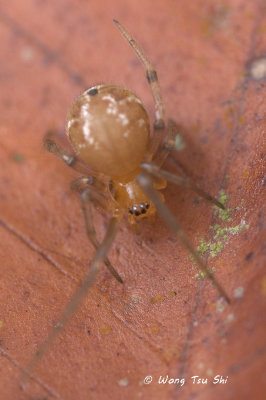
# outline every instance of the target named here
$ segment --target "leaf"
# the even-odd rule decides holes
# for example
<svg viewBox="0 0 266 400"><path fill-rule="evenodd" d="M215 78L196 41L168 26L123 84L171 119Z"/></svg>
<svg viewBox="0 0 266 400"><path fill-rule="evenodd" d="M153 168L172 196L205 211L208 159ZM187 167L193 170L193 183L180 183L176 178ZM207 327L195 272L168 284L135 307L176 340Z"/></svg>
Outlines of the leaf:
<svg viewBox="0 0 266 400"><path fill-rule="evenodd" d="M15 0L0 6L1 61L0 182L1 303L0 328L1 391L5 399L53 398L70 399L140 398L145 399L177 398L218 399L262 399L265 392L262 373L265 366L265 333L263 324L266 278L263 271L262 234L264 200L263 193L265 130L265 76L263 72L263 55L265 51L265 9L263 1L214 3L210 1L149 3L123 2L118 1L107 7L98 1L21 2ZM42 136L50 129L64 130L67 112L75 96L85 89L100 82L111 82L131 88L143 99L153 119L153 104L143 70L131 49L122 39L112 23L114 17L120 20L143 48L157 69L168 116L178 122L186 147L172 156L165 166L173 172L181 169L206 191L217 197L221 189L227 194L231 221L221 221L211 206L187 190L169 184L165 191L166 203L175 214L196 248L204 238L206 244L214 242L218 224L223 247L206 261L232 298L232 306L227 306L206 279L196 279L194 265L186 251L158 218L154 226L143 222L141 236L136 236L125 220L121 225L117 239L109 256L124 280L124 285L119 285L104 267L78 311L41 361L23 391L19 386L21 371L58 319L90 265L94 251L87 239L78 197L69 188L69 183L78 175L42 149ZM95 221L99 237L103 237L106 224L105 217L95 209ZM243 220L248 227L232 235L227 229L239 226ZM227 383L211 384L216 374L228 379ZM208 383L193 384L192 376L208 379ZM152 376L152 383L144 384L145 376Z"/></svg>

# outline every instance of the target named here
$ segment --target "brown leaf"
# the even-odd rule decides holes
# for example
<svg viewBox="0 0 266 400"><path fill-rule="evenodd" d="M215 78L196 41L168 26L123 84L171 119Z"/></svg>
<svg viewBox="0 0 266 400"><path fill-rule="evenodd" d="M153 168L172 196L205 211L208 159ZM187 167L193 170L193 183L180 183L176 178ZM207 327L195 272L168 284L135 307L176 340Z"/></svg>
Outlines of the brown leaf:
<svg viewBox="0 0 266 400"><path fill-rule="evenodd" d="M0 345L1 375L0 391L6 399L125 399L214 399L262 399L265 392L263 373L265 366L265 313L266 277L263 271L263 179L265 171L265 57L265 6L263 0L220 2L205 1L113 2L59 0L55 2L14 0L0 6L0 70L1 93L0 147L1 285ZM168 116L180 123L187 148L173 155L174 162L165 164L172 170L179 166L205 190L217 196L221 189L226 195L231 213L222 221L212 207L189 191L169 184L165 192L167 205L176 215L195 247L202 243L202 252L211 248L213 257L208 253L208 266L215 267L216 275L233 300L231 306L225 305L209 282L195 278L197 271L186 251L158 217L154 226L143 222L141 235L137 237L124 220L109 256L126 283L119 285L103 267L82 305L34 371L34 376L22 391L18 384L21 371L58 319L90 264L94 251L87 239L78 197L69 190L69 182L78 175L42 149L42 136L51 128L64 131L66 115L73 99L84 89L101 82L110 82L129 87L143 99L152 117L153 103L142 67L113 24L112 18L120 20L145 50L157 69ZM105 218L95 210L95 221L100 238L105 232ZM159 378L185 379L185 383L158 383ZM228 376L227 383L212 384L215 375ZM193 384L192 375L208 379L208 383ZM145 376L153 376L153 383L143 384Z"/></svg>

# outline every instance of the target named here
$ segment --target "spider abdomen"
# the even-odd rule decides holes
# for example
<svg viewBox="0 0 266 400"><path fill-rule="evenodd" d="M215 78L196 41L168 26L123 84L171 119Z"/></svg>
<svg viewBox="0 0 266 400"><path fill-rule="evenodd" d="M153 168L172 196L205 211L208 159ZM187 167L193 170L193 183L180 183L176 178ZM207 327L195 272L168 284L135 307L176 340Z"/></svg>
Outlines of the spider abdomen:
<svg viewBox="0 0 266 400"><path fill-rule="evenodd" d="M67 133L74 149L78 156L96 171L115 178L126 177L139 168L140 164L143 159L147 147L149 136L149 121L147 113L140 99L133 93L129 90L115 85L100 85L91 88L82 93L74 102L70 111L67 124Z"/></svg>

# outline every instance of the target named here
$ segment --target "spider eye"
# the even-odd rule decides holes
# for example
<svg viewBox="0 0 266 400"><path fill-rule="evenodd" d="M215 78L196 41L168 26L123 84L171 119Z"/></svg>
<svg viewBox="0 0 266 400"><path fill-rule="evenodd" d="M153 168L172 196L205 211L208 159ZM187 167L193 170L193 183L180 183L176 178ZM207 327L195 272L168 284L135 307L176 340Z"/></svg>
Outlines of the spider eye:
<svg viewBox="0 0 266 400"><path fill-rule="evenodd" d="M129 213L135 216L140 216L141 214L145 214L150 205L148 204L150 203L141 203L133 206L128 209L128 211Z"/></svg>
<svg viewBox="0 0 266 400"><path fill-rule="evenodd" d="M141 203L140 202L140 207L142 215L143 214L147 213L146 212L145 204Z"/></svg>

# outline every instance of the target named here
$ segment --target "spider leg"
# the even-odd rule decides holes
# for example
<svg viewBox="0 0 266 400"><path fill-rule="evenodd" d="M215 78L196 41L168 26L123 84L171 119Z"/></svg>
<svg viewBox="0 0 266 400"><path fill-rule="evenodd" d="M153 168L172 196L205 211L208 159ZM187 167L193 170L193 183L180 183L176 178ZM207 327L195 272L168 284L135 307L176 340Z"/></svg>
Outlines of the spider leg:
<svg viewBox="0 0 266 400"><path fill-rule="evenodd" d="M103 182L93 176L82 176L78 178L71 182L70 187L71 189L76 191L82 194L83 190L88 187L89 184L93 189L98 191L100 197L105 198L105 202L102 203L101 207L105 209L108 209L108 207L104 193L107 192L107 185Z"/></svg>
<svg viewBox="0 0 266 400"><path fill-rule="evenodd" d="M31 377L33 371L36 367L42 357L46 352L59 334L64 328L67 322L75 311L87 293L90 287L94 281L101 264L105 259L108 252L114 240L117 230L117 226L120 218L113 217L110 221L106 234L101 244L97 249L91 263L89 271L69 303L58 321L33 357L23 371L23 374L21 378L22 387L30 376Z"/></svg>
<svg viewBox="0 0 266 400"><path fill-rule="evenodd" d="M226 292L211 272L195 250L179 224L173 215L161 200L159 194L153 187L152 178L153 177L146 173L142 173L138 175L137 180L143 190L146 194L151 200L167 225L173 232L177 234L184 245L194 258L200 267L201 269L212 282L216 287L219 292L230 305L230 299Z"/></svg>
<svg viewBox="0 0 266 400"><path fill-rule="evenodd" d="M87 235L90 241L96 250L98 249L99 245L96 235L95 227L93 221L92 209L91 204L92 202L98 204L103 208L107 208L107 201L105 197L100 193L91 188L87 188L82 191L81 198L82 207L85 223ZM105 265L114 277L121 283L123 283L122 279L107 257L104 260Z"/></svg>
<svg viewBox="0 0 266 400"><path fill-rule="evenodd" d="M71 155L53 140L49 137L54 133L49 131L45 136L43 142L46 149L56 155L68 165L80 172L84 172L84 167L86 172L88 172L88 168L84 165L82 161L78 160L75 156ZM96 234L93 223L92 214L89 202L87 202L88 206L85 208L85 202L83 194L82 196L82 206L86 227L87 234L89 239L93 245L96 250L99 246L99 242L97 241ZM97 189L103 191L105 188L107 186L95 177L91 176L87 176L85 177L81 177L72 182L71 188L79 191L83 184L87 184L94 185ZM124 283L121 278L108 259L105 260L105 264L109 270L120 283ZM103 195L101 201L100 200L100 195L98 195L98 202L102 203L102 208L106 208L103 205ZM92 201L92 194L90 194L91 198ZM84 194L86 194L85 190Z"/></svg>
<svg viewBox="0 0 266 400"><path fill-rule="evenodd" d="M161 169L157 166L151 163L143 163L142 165L142 169L148 173L155 177L163 178L172 183L186 187L197 193L200 196L209 201L218 207L222 209L225 209L224 205L215 198L198 187L194 182L187 178L182 177L180 176Z"/></svg>
<svg viewBox="0 0 266 400"><path fill-rule="evenodd" d="M175 149L176 137L179 133L179 128L176 123L176 122L170 119L169 118L168 123L166 130L165 138L160 145L157 150L154 154L152 161L155 164L159 166L163 165L165 161L169 155L170 151Z"/></svg>
<svg viewBox="0 0 266 400"><path fill-rule="evenodd" d="M143 65L146 70L146 76L151 89L155 105L155 117L154 130L156 134L153 136L150 144L151 146L149 152L150 155L154 154L158 148L163 136L165 129L165 112L162 97L160 85L159 85L157 73L153 66L146 56L143 51L129 33L118 21L114 19L113 21L124 37L136 53Z"/></svg>
<svg viewBox="0 0 266 400"><path fill-rule="evenodd" d="M44 136L43 140L43 144L46 150L52 153L62 160L64 163L81 173L86 175L90 174L95 176L95 173L82 161L78 159L75 155L71 154L66 150L64 149L53 139L54 133L53 131L48 131L46 135Z"/></svg>

